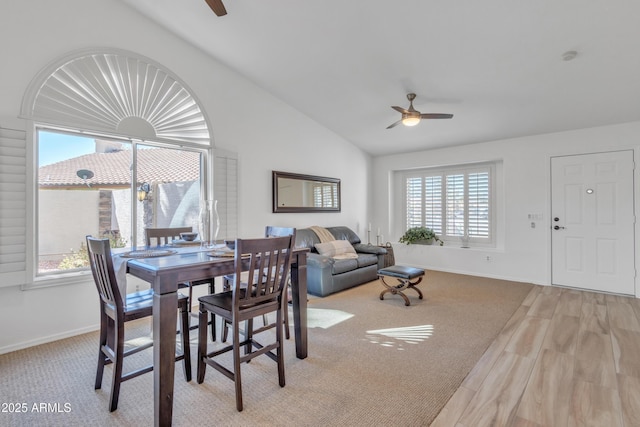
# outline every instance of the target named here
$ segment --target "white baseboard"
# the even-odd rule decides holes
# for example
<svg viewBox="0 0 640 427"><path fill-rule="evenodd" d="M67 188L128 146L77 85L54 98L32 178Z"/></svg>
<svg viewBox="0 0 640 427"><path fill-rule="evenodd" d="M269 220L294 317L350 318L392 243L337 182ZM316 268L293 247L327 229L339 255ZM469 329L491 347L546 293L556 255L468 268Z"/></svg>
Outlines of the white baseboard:
<svg viewBox="0 0 640 427"><path fill-rule="evenodd" d="M32 340L22 342L3 347L0 347L0 355L8 353L51 342L99 330L99 324L96 325L70 331L66 331L62 333L39 338Z"/></svg>
<svg viewBox="0 0 640 427"><path fill-rule="evenodd" d="M428 266L407 264L401 264L406 265L412 267L419 268L427 270L438 271L449 273L465 275L473 276L478 277L484 277L493 279L525 283L531 283L535 285L546 286L550 285L547 283L537 283L532 281L525 278L512 277L500 275L486 274L480 274L476 272L466 271L458 269L453 269L433 268Z"/></svg>

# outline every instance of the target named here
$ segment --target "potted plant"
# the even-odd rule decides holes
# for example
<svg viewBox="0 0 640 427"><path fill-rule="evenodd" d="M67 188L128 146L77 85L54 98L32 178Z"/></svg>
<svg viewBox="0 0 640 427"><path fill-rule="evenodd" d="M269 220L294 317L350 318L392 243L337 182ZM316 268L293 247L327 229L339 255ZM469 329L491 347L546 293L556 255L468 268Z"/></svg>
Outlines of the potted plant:
<svg viewBox="0 0 640 427"><path fill-rule="evenodd" d="M438 242L441 247L444 243L441 239L440 240L433 230L427 227L414 227L409 229L405 233L399 240L400 243L412 244L416 244L431 245L434 241Z"/></svg>

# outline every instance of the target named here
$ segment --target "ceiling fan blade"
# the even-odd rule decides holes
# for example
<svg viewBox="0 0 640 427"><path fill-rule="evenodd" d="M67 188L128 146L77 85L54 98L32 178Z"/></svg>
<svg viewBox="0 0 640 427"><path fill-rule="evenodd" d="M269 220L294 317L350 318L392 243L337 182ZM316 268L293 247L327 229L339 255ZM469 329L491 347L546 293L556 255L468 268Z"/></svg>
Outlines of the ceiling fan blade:
<svg viewBox="0 0 640 427"><path fill-rule="evenodd" d="M392 106L391 108L401 113L407 114L409 111L403 108L396 106Z"/></svg>
<svg viewBox="0 0 640 427"><path fill-rule="evenodd" d="M402 122L402 120L398 120L398 121L388 126L386 129L389 129L394 127Z"/></svg>
<svg viewBox="0 0 640 427"><path fill-rule="evenodd" d="M223 0L205 0L206 2L218 17L223 16L227 14L227 12L222 1Z"/></svg>
<svg viewBox="0 0 640 427"><path fill-rule="evenodd" d="M452 115L454 114L431 113L424 113L419 115L423 119L450 119L454 116Z"/></svg>

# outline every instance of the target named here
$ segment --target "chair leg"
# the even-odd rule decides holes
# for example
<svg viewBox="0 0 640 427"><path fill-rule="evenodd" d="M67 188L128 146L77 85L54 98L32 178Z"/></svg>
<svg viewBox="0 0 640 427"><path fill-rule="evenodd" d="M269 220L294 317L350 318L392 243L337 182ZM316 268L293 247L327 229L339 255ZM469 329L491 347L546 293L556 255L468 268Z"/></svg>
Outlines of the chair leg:
<svg viewBox="0 0 640 427"><path fill-rule="evenodd" d="M103 352L103 347L107 342L107 316L103 311L101 314L100 328L99 343L99 349L97 368L95 383L95 390L100 389L101 387L106 360L106 356Z"/></svg>
<svg viewBox="0 0 640 427"><path fill-rule="evenodd" d="M226 342L228 338L228 336L229 322L225 319L223 319L222 329L222 342Z"/></svg>
<svg viewBox="0 0 640 427"><path fill-rule="evenodd" d="M252 351L253 335L253 318L251 318L246 321L245 326L245 338L247 342L245 346L245 355L249 355ZM235 341L234 344L236 343L241 341ZM250 362L250 358L247 362L248 363ZM266 319L265 321L265 326L266 324Z"/></svg>
<svg viewBox="0 0 640 427"><path fill-rule="evenodd" d="M210 316L211 330L211 337L213 342L217 341L216 340L216 321L215 314L211 312ZM215 294L215 278L211 278L211 281L209 285L209 290L210 294Z"/></svg>
<svg viewBox="0 0 640 427"><path fill-rule="evenodd" d="M216 320L215 315L211 312L209 324L212 326L211 331L211 335L212 341L216 342ZM193 291L193 287L190 283L189 288L189 313L192 314ZM209 294L215 294L215 278L211 278L209 284ZM190 328L192 329L196 329L196 325Z"/></svg>
<svg viewBox="0 0 640 427"><path fill-rule="evenodd" d="M113 362L113 376L110 400L109 411L112 412L116 410L118 405L120 387L122 380L122 375L124 352L124 325L122 321L118 326L113 329L115 334L114 338L115 346L114 351L115 359Z"/></svg>
<svg viewBox="0 0 640 427"><path fill-rule="evenodd" d="M237 321L232 325L233 331L233 338L234 342L233 347L233 362L235 390L236 396L236 407L239 412L243 410L241 376L240 349L241 348L237 345L240 341L239 326Z"/></svg>
<svg viewBox="0 0 640 427"><path fill-rule="evenodd" d="M182 305L181 310L181 331L183 355L183 367L185 380L188 382L192 380L192 373L191 360L189 332L190 331L189 322L191 316L189 311L190 307L190 298L187 302Z"/></svg>
<svg viewBox="0 0 640 427"><path fill-rule="evenodd" d="M276 340L278 345L276 349L277 363L278 369L279 385L284 388L285 384L284 360L283 347L283 331L281 326L283 321L283 317L284 311L281 306L277 313L277 318L278 326L276 330Z"/></svg>
<svg viewBox="0 0 640 427"><path fill-rule="evenodd" d="M207 353L207 311L200 304L199 315L198 340L197 363L197 383L201 384L204 380L206 368L205 358Z"/></svg>
<svg viewBox="0 0 640 427"><path fill-rule="evenodd" d="M288 298L282 298L282 306L284 321L285 337L288 341L290 338L289 318L288 311Z"/></svg>

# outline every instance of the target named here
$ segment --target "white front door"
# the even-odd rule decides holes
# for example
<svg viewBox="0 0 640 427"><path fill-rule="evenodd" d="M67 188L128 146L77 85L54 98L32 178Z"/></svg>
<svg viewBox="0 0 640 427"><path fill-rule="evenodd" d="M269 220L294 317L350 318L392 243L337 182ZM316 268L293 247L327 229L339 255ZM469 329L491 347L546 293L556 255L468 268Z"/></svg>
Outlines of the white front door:
<svg viewBox="0 0 640 427"><path fill-rule="evenodd" d="M556 157L551 158L551 198L552 284L614 293L635 295L634 237L633 151L627 150L612 152Z"/></svg>

